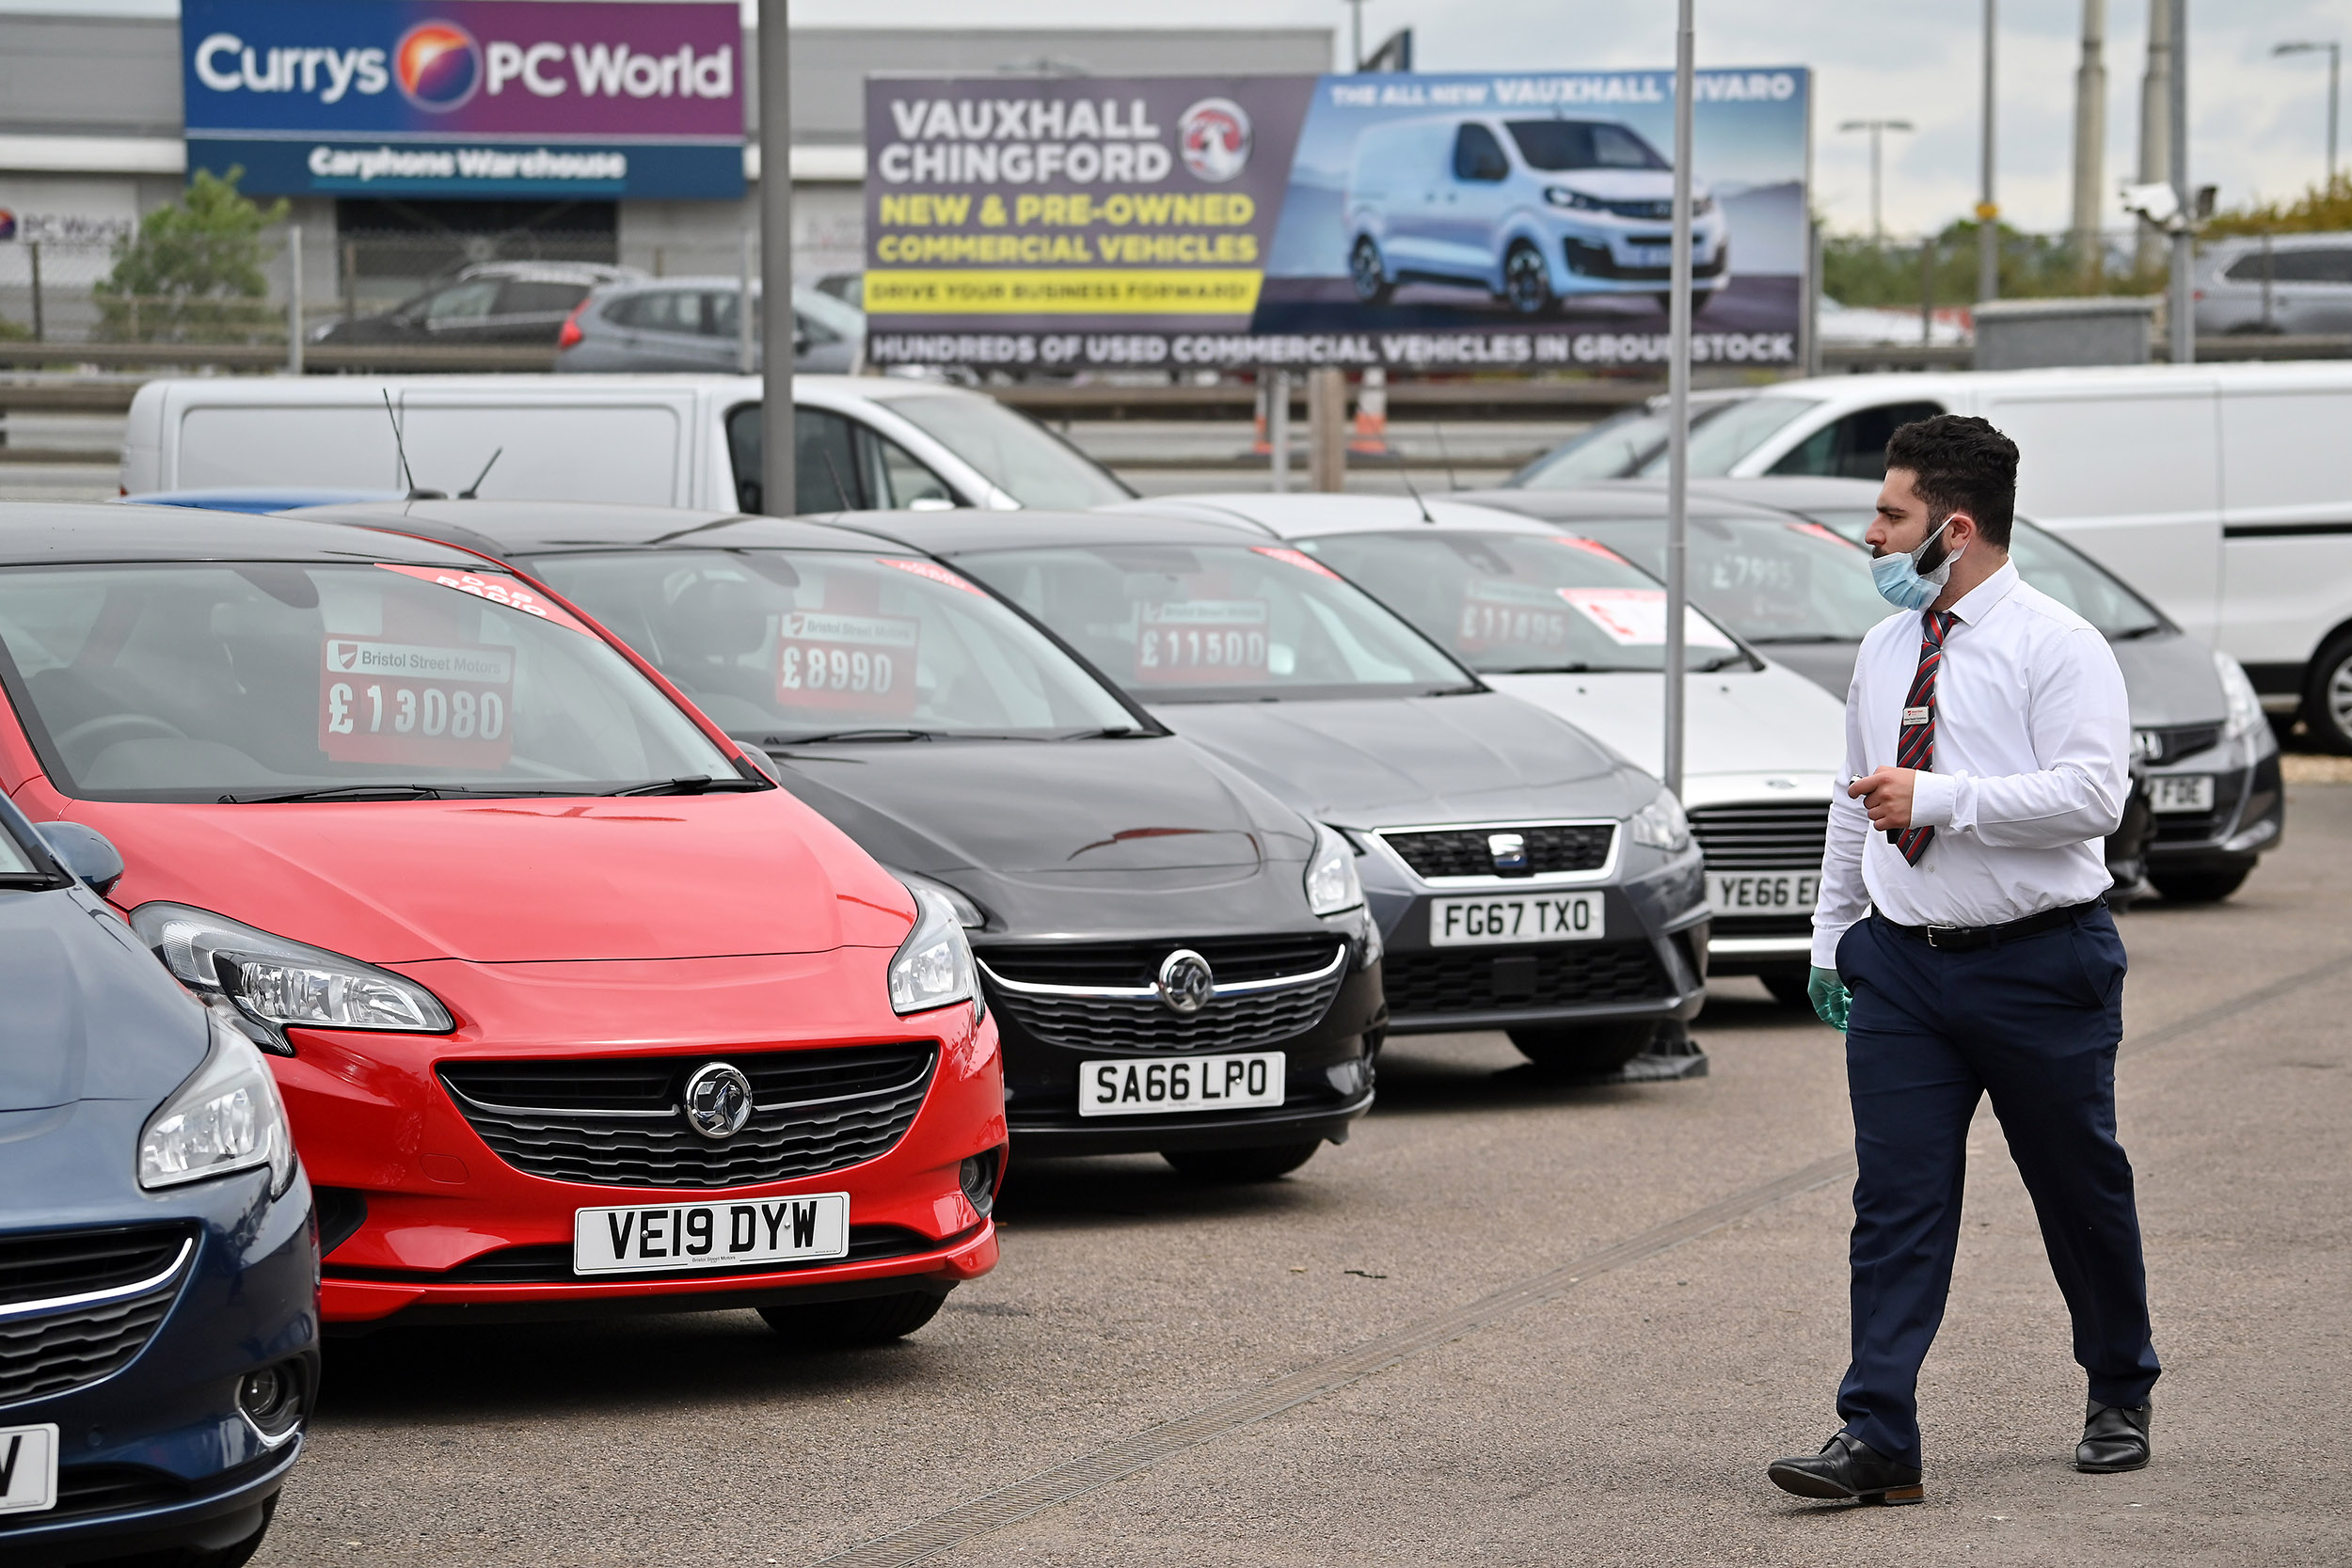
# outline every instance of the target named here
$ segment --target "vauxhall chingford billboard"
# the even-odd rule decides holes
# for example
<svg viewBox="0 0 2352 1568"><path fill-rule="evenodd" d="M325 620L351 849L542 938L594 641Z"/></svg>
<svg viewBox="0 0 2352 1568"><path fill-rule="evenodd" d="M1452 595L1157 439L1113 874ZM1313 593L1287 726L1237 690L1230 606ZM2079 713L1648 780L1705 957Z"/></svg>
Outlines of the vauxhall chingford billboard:
<svg viewBox="0 0 2352 1568"><path fill-rule="evenodd" d="M234 165L246 170L244 188L261 194L498 198L570 196L736 198L743 194L742 30L739 0L182 0L181 21L188 166L223 174Z"/></svg>
<svg viewBox="0 0 2352 1568"><path fill-rule="evenodd" d="M1672 217L1672 72L1621 71L1202 78L869 78L867 86L867 356L878 363L958 363L1042 370L1145 365L1173 369L1381 364L1428 370L1585 368L1664 360ZM1694 104L1693 263L1699 359L1781 367L1798 360L1809 166L1808 71L1779 68L1698 71Z"/></svg>

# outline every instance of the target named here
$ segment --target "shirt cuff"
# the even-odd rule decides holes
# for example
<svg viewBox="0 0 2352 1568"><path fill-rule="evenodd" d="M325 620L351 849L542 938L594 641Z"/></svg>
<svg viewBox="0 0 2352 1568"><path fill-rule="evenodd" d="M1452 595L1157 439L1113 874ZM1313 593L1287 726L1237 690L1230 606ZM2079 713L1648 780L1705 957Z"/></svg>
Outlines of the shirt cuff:
<svg viewBox="0 0 2352 1568"><path fill-rule="evenodd" d="M1958 793L1958 780L1949 776L1922 771L1915 775L1911 824L1915 828L1923 827L1945 829L1950 828Z"/></svg>
<svg viewBox="0 0 2352 1568"><path fill-rule="evenodd" d="M1811 965L1815 967L1835 972L1837 967L1836 950L1839 943L1851 923L1827 927L1820 926L1817 921L1812 938Z"/></svg>

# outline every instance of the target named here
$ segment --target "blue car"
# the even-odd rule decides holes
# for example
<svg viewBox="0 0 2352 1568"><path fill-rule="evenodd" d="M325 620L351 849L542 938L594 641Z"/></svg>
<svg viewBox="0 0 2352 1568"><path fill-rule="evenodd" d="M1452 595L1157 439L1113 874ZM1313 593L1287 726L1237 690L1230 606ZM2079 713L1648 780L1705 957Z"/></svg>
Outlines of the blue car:
<svg viewBox="0 0 2352 1568"><path fill-rule="evenodd" d="M318 1250L311 1204L267 1064L247 1033L181 989L101 898L123 870L119 855L93 830L64 822L38 830L0 797L0 1560L15 1568L155 1553L195 1568L230 1568L257 1550L301 1444L319 1375Z"/></svg>

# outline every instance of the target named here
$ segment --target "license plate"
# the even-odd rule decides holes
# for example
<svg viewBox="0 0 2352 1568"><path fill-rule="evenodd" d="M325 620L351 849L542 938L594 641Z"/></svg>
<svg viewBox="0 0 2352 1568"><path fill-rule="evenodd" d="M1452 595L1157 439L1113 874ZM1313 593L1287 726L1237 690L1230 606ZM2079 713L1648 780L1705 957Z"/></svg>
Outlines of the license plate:
<svg viewBox="0 0 2352 1568"><path fill-rule="evenodd" d="M2156 813L2201 813L2213 810L2215 796L2215 779L2212 775L2174 776L2158 775L2151 779L2151 809Z"/></svg>
<svg viewBox="0 0 2352 1568"><path fill-rule="evenodd" d="M56 1500L58 1426L53 1423L0 1430L0 1514L40 1512L54 1508Z"/></svg>
<svg viewBox="0 0 2352 1568"><path fill-rule="evenodd" d="M848 1252L849 1195L822 1194L722 1203L701 1203L580 1209L575 1212L575 1272L583 1275L732 1268L761 1263L844 1258Z"/></svg>
<svg viewBox="0 0 2352 1568"><path fill-rule="evenodd" d="M1430 905L1429 941L1433 947L1597 940L1604 935L1604 898L1597 893L1573 893L1436 899Z"/></svg>
<svg viewBox="0 0 2352 1568"><path fill-rule="evenodd" d="M1671 246L1633 245L1627 247L1629 254L1628 265L1643 267L1667 266L1671 264L1672 253Z"/></svg>
<svg viewBox="0 0 2352 1568"><path fill-rule="evenodd" d="M1711 873L1707 877L1709 914L1719 916L1753 913L1809 913L1817 903L1819 872L1791 870L1744 873Z"/></svg>
<svg viewBox="0 0 2352 1568"><path fill-rule="evenodd" d="M1285 1053L1267 1052L1180 1058L1092 1060L1081 1065L1079 1114L1085 1117L1279 1107L1284 1103Z"/></svg>

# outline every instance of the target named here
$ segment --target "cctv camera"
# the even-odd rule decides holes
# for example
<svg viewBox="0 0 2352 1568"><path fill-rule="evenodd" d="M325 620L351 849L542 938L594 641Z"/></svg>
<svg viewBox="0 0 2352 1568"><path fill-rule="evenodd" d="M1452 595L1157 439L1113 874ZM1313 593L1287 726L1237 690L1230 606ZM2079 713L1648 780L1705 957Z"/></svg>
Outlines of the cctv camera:
<svg viewBox="0 0 2352 1568"><path fill-rule="evenodd" d="M2122 203L2124 209L2161 228L2169 230L2178 227L2182 214L2178 196L2172 184L2164 182L2128 183L2122 185Z"/></svg>

